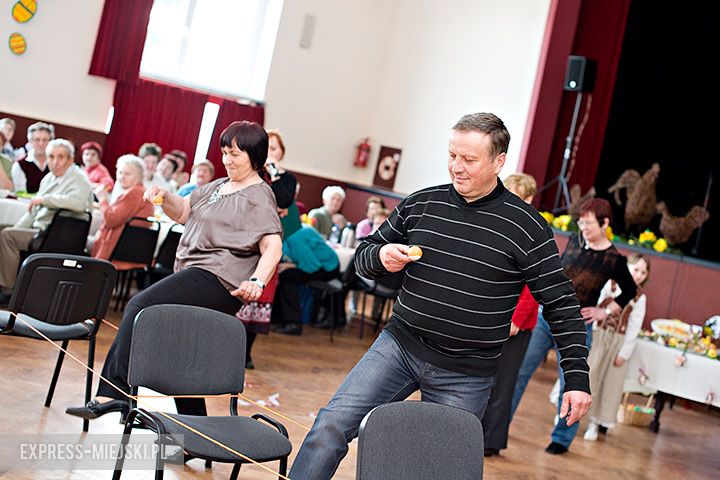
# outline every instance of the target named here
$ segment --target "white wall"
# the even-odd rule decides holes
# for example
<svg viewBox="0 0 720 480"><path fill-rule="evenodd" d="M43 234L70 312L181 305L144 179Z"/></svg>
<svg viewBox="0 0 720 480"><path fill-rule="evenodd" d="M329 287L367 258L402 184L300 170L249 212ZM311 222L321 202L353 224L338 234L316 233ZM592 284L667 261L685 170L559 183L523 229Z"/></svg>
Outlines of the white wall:
<svg viewBox="0 0 720 480"><path fill-rule="evenodd" d="M285 0L280 26L266 91L266 127L281 129L287 148L286 167L304 173L350 181L360 181L359 173L352 165L354 146L369 134L376 103L395 7L393 2L382 0ZM315 15L317 19L311 49L305 49L299 46L305 14Z"/></svg>
<svg viewBox="0 0 720 480"><path fill-rule="evenodd" d="M115 81L87 75L103 6L103 0L65 0L51 2L40 1L36 15L29 22L22 24L15 22L10 13L13 2L4 2L0 11L0 64L1 68L0 111L97 131L104 131L108 109L112 103ZM7 46L8 38L12 32L19 32L26 38L28 45L26 53L20 56L13 55ZM23 137L22 132L17 132L14 143L18 144Z"/></svg>
<svg viewBox="0 0 720 480"><path fill-rule="evenodd" d="M492 111L504 119L513 137L504 176L514 171L524 131L550 0L508 0L501 2L486 0L285 0L283 12L267 87L266 127L282 129L288 149L287 168L306 173L370 186L380 144L403 149L395 190L405 192L448 180L445 164L448 130L464 112ZM37 15L30 22L19 25L7 14L0 14L0 44L13 31L24 33L30 45L26 54L16 58L7 47L0 48L1 79L0 110L102 132L113 94L114 81L87 75L102 10L102 0L65 0L61 2L39 2ZM365 169L352 166L355 147L366 136L371 136L372 149L370 165ZM318 17L310 50L298 46L305 14Z"/></svg>
<svg viewBox="0 0 720 480"><path fill-rule="evenodd" d="M508 161L501 176L514 172L517 164L534 82L550 0L510 0L503 2L487 0L453 0L449 2L430 0L364 1L286 0L268 86L266 126L283 130L289 151L287 167L302 172L368 185L372 182L379 144L401 148L403 153L395 186L396 191L409 192L425 186L448 181L446 163L448 130L462 114L479 111L492 111L504 120L512 135ZM298 47L303 16L307 13L318 15L316 34L310 51ZM372 136L371 164L365 170L351 166L355 146L366 135Z"/></svg>

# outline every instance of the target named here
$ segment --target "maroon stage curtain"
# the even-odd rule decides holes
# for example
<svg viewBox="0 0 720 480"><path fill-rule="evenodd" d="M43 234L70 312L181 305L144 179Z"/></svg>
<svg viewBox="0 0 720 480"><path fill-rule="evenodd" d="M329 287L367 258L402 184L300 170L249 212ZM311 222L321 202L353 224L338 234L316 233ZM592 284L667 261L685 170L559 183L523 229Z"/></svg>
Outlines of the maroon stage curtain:
<svg viewBox="0 0 720 480"><path fill-rule="evenodd" d="M222 100L209 147L207 157L214 165L216 170L216 177L225 176L225 169L222 163L222 156L219 145L220 141L220 135L225 128L231 123L235 121L245 120L255 122L264 125L264 106L243 105L231 100Z"/></svg>
<svg viewBox="0 0 720 480"><path fill-rule="evenodd" d="M205 105L208 99L207 95L180 88L145 80L139 80L137 84L117 83L114 99L115 113L111 130L107 138L103 161L113 173L116 160L121 154L132 153L137 154L139 147L146 142L154 142L161 146L164 151L179 149L187 152L191 159L194 154Z"/></svg>
<svg viewBox="0 0 720 480"><path fill-rule="evenodd" d="M105 0L104 6L89 73L125 82L137 82L150 14L153 4L153 0Z"/></svg>

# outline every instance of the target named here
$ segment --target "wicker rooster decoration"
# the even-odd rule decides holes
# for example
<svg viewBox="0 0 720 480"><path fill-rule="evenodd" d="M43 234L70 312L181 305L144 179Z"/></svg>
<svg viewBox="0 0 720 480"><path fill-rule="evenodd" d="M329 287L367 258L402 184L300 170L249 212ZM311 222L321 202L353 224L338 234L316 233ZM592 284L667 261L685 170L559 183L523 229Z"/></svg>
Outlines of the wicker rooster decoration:
<svg viewBox="0 0 720 480"><path fill-rule="evenodd" d="M659 227L660 231L665 239L672 245L678 245L687 242L695 229L699 228L710 216L707 209L696 205L692 207L684 217L673 216L664 202L657 203L657 212L661 213L662 217Z"/></svg>
<svg viewBox="0 0 720 480"><path fill-rule="evenodd" d="M643 229L649 224L653 217L657 212L656 184L660 168L658 163L654 163L651 168L641 176L636 170L629 169L622 173L616 183L609 188L608 192L613 194L617 204L621 205L619 191L624 188L627 193L627 198L624 216L626 227L637 226Z"/></svg>
<svg viewBox="0 0 720 480"><path fill-rule="evenodd" d="M568 208L568 214L576 221L580 215L580 208L584 202L595 197L596 191L594 187L592 187L583 195L579 184L574 184L569 191L571 202Z"/></svg>

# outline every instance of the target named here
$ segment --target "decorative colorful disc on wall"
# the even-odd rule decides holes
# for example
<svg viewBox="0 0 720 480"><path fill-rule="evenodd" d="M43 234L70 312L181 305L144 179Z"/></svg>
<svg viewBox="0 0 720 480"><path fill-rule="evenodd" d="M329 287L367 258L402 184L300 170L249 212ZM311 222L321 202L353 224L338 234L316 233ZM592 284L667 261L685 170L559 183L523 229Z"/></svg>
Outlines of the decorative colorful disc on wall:
<svg viewBox="0 0 720 480"><path fill-rule="evenodd" d="M12 7L12 15L15 20L19 23L25 23L32 19L35 14L37 10L37 5L35 0L18 0L16 4Z"/></svg>
<svg viewBox="0 0 720 480"><path fill-rule="evenodd" d="M27 44L24 36L19 33L15 32L10 35L9 40L9 46L11 51L16 55L20 55L24 54L27 48Z"/></svg>

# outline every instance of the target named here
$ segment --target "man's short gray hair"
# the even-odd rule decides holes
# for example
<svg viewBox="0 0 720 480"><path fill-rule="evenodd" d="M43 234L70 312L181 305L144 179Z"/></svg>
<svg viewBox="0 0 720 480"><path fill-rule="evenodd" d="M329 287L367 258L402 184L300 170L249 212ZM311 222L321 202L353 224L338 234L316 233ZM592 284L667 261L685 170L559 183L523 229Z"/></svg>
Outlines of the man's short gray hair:
<svg viewBox="0 0 720 480"><path fill-rule="evenodd" d="M323 201L328 201L336 194L340 195L342 201L344 201L346 197L346 194L343 188L339 186L329 186L324 189L322 193L322 197Z"/></svg>
<svg viewBox="0 0 720 480"><path fill-rule="evenodd" d="M0 120L0 126L6 125L6 124L11 126L14 132L15 129L16 131L16 123L12 118L6 117L1 119Z"/></svg>
<svg viewBox="0 0 720 480"><path fill-rule="evenodd" d="M51 140L55 139L54 125L43 122L36 122L28 127L27 134L27 138L29 142L33 133L37 131L43 130L48 132L51 138Z"/></svg>
<svg viewBox="0 0 720 480"><path fill-rule="evenodd" d="M455 125L452 130L463 132L474 131L486 134L490 136L491 143L489 155L493 158L502 153L507 153L510 140L510 135L502 120L492 113L476 113L464 115Z"/></svg>
<svg viewBox="0 0 720 480"><path fill-rule="evenodd" d="M46 149L46 154L49 155L52 149L56 147L61 147L65 148L68 153L70 158L74 161L75 149L74 145L69 141L65 139L60 138L56 139L50 141Z"/></svg>
<svg viewBox="0 0 720 480"><path fill-rule="evenodd" d="M121 166L127 166L135 169L138 177L141 181L143 179L145 166L143 160L139 157L135 155L131 154L126 154L119 157L116 162L116 168L119 168Z"/></svg>

